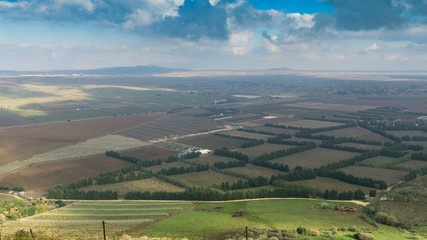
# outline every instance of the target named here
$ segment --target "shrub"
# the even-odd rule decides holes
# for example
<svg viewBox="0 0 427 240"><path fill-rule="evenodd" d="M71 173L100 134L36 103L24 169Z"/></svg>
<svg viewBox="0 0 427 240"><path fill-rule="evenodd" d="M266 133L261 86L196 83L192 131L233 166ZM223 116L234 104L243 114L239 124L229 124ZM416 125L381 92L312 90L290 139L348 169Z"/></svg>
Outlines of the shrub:
<svg viewBox="0 0 427 240"><path fill-rule="evenodd" d="M355 226L352 226L348 228L348 231L355 232L360 232L360 229L359 228Z"/></svg>
<svg viewBox="0 0 427 240"><path fill-rule="evenodd" d="M298 236L298 232L296 230L286 229L284 230L282 230L281 233L283 237L292 238L297 238Z"/></svg>
<svg viewBox="0 0 427 240"><path fill-rule="evenodd" d="M300 234L306 234L307 230L306 232L306 228L300 227L297 228L297 233Z"/></svg>
<svg viewBox="0 0 427 240"><path fill-rule="evenodd" d="M391 226L395 226L399 225L399 223L397 219L394 215L388 214L384 212L377 212L374 217L375 220L380 223Z"/></svg>
<svg viewBox="0 0 427 240"><path fill-rule="evenodd" d="M353 236L357 239L362 240L375 240L375 236L371 234L367 233L357 233Z"/></svg>
<svg viewBox="0 0 427 240"><path fill-rule="evenodd" d="M312 236L316 236L320 235L320 234L319 230L315 229L316 228L312 228L307 230L307 235Z"/></svg>
<svg viewBox="0 0 427 240"><path fill-rule="evenodd" d="M323 209L330 209L330 205L328 203L324 202L320 204L320 208Z"/></svg>

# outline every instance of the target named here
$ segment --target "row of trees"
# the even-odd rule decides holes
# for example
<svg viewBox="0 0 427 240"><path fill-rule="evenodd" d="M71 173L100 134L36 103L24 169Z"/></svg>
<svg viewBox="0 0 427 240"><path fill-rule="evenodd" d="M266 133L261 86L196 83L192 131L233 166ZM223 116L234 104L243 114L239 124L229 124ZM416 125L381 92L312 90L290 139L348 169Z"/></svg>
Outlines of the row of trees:
<svg viewBox="0 0 427 240"><path fill-rule="evenodd" d="M262 134L267 135L272 135L272 136L276 135L276 133L267 131L259 130L244 128L240 128L236 130L240 131L254 133Z"/></svg>
<svg viewBox="0 0 427 240"><path fill-rule="evenodd" d="M321 177L326 177L335 179L341 181L356 185L369 187L379 189L386 189L389 187L388 186L385 182L381 180L377 180L369 178L362 178L354 176L355 175L345 173L341 171L334 171L330 172L326 171L317 171L316 174Z"/></svg>
<svg viewBox="0 0 427 240"><path fill-rule="evenodd" d="M260 139L253 139L251 140L250 140L246 142L245 142L240 146L243 148L247 148L255 146L264 144L264 140Z"/></svg>
<svg viewBox="0 0 427 240"><path fill-rule="evenodd" d="M278 128L285 129L300 130L305 130L309 128L298 127L292 126L281 125L277 124L265 123L264 126Z"/></svg>
<svg viewBox="0 0 427 240"><path fill-rule="evenodd" d="M246 162L244 161L230 161L228 162L216 162L214 163L214 167L218 169L225 169L238 167L242 167L246 166Z"/></svg>
<svg viewBox="0 0 427 240"><path fill-rule="evenodd" d="M209 169L209 164L198 164L193 166L187 167L172 167L167 169L163 169L158 173L169 176L172 175L176 175L190 173L195 172L208 171Z"/></svg>
<svg viewBox="0 0 427 240"><path fill-rule="evenodd" d="M228 191L224 192L216 189L208 189L200 187L190 188L183 192L150 192L146 191L144 192L138 191L128 192L125 199L132 200L178 200L201 201L218 201L242 199L265 198L287 198L291 197L306 198L313 198L327 196L331 199L335 196L335 192L331 195L330 193L325 195L325 193L317 190L298 185L289 185L282 188L272 190L264 189L258 189L239 191ZM348 192L336 194L338 197L345 198L345 200L357 199L361 200L362 193L364 197L366 195L361 191L357 191L352 194Z"/></svg>
<svg viewBox="0 0 427 240"><path fill-rule="evenodd" d="M335 190L330 190L332 191L327 190L323 193L322 197L325 199L336 200L364 200L365 198L365 193L359 189L359 190L354 191L342 192L341 193Z"/></svg>
<svg viewBox="0 0 427 240"><path fill-rule="evenodd" d="M322 166L317 169L316 170L316 171L323 172L333 171L342 168L350 166L367 159L379 156L379 151L377 150L370 150L370 151L363 153L360 155L355 156L349 159L343 160L339 162L333 162Z"/></svg>
<svg viewBox="0 0 427 240"><path fill-rule="evenodd" d="M289 166L281 163L273 163L269 161L257 161L253 162L254 165L258 165L259 166L268 168L284 172L289 172Z"/></svg>
<svg viewBox="0 0 427 240"><path fill-rule="evenodd" d="M420 152L418 153L412 153L411 155L411 159L414 160L427 161L427 154L425 153Z"/></svg>
<svg viewBox="0 0 427 240"><path fill-rule="evenodd" d="M118 199L118 193L114 191L106 190L108 191L83 191L75 189L70 189L63 186L58 186L54 188L49 190L48 189L47 197L51 199L63 199L84 200L114 200Z"/></svg>
<svg viewBox="0 0 427 240"><path fill-rule="evenodd" d="M119 159L136 164L140 167L149 167L162 164L162 162L160 159L154 160L142 160L138 158L131 156L125 156L120 154L119 152L113 151L109 150L111 151L106 151L105 155L111 157Z"/></svg>
<svg viewBox="0 0 427 240"><path fill-rule="evenodd" d="M235 158L235 159L247 162L249 161L249 157L247 155L237 152L230 151L225 147L223 148L214 150L214 154L217 155L226 157Z"/></svg>
<svg viewBox="0 0 427 240"><path fill-rule="evenodd" d="M272 184L277 184L274 182L281 182L288 181L290 182L303 180L314 179L316 178L316 173L313 169L305 168L304 168L300 166L296 166L295 169L287 174L283 175L281 174L272 176L270 180L271 185Z"/></svg>
<svg viewBox="0 0 427 240"><path fill-rule="evenodd" d="M23 191L26 190L22 187L18 187L14 186L13 187L9 186L0 186L0 190L7 191Z"/></svg>
<svg viewBox="0 0 427 240"><path fill-rule="evenodd" d="M284 149L280 150L270 153L263 154L259 156L254 159L254 162L267 161L279 158L306 151L316 148L316 144L314 143L308 143L308 144L301 146L296 147L288 149Z"/></svg>
<svg viewBox="0 0 427 240"><path fill-rule="evenodd" d="M225 182L218 186L216 187L224 191L234 190L241 189L256 187L265 186L269 185L270 181L266 178L261 176L259 176L255 178L251 178L247 180L239 180L238 182L230 184L229 182Z"/></svg>

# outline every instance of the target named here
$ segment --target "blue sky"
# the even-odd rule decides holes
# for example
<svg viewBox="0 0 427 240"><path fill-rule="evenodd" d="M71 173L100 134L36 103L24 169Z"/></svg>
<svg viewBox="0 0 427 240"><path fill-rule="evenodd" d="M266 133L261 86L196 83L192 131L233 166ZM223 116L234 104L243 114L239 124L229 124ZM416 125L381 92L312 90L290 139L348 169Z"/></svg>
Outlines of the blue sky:
<svg viewBox="0 0 427 240"><path fill-rule="evenodd" d="M304 70L405 70L427 70L427 1L423 0L37 0L0 0L0 70L87 69L101 67L147 65L151 64L169 67L193 69L255 69L285 67Z"/></svg>

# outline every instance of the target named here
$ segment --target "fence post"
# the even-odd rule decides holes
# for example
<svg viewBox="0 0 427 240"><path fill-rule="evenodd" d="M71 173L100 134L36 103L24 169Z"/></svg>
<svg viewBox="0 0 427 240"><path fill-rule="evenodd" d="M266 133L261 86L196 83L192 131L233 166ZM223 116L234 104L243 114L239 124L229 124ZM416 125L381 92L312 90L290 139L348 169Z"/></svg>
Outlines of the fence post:
<svg viewBox="0 0 427 240"><path fill-rule="evenodd" d="M106 240L107 239L106 236L106 232L105 221L102 221L103 235L103 239Z"/></svg>
<svg viewBox="0 0 427 240"><path fill-rule="evenodd" d="M245 237L246 235L246 240L248 240L248 227L246 225Z"/></svg>
<svg viewBox="0 0 427 240"><path fill-rule="evenodd" d="M30 231L31 239L34 240L35 240L35 237L31 228L30 227Z"/></svg>

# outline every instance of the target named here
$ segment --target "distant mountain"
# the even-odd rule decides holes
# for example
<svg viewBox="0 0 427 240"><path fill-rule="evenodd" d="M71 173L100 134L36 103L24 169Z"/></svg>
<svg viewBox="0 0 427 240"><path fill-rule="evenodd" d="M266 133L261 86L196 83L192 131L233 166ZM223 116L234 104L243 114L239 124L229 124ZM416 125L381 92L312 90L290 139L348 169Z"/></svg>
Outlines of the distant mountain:
<svg viewBox="0 0 427 240"><path fill-rule="evenodd" d="M280 67L282 68L274 68L268 69L266 70L273 71L288 71L295 70L290 68L284 67Z"/></svg>

